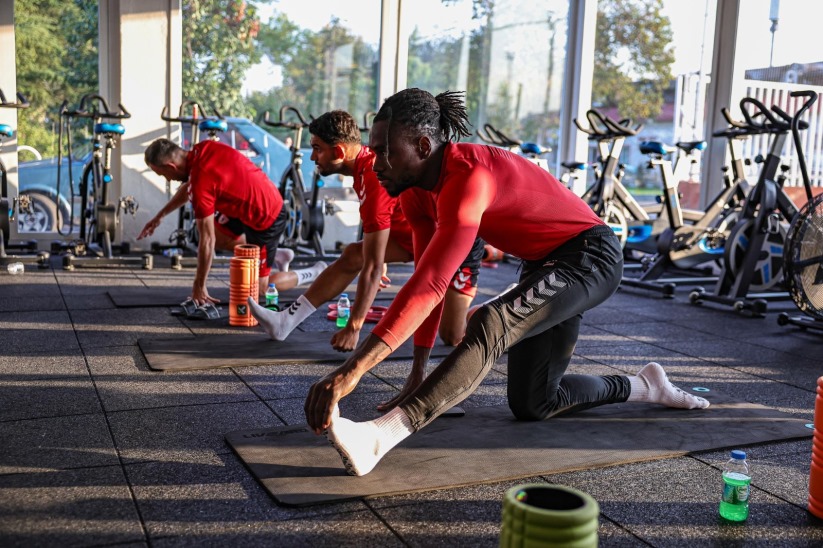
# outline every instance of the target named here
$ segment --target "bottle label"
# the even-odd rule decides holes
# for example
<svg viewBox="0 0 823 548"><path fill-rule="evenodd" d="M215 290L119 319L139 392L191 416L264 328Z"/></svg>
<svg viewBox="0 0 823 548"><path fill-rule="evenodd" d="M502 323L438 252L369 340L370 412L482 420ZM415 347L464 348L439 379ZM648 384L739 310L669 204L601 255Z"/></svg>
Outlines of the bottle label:
<svg viewBox="0 0 823 548"><path fill-rule="evenodd" d="M267 294L266 297L266 306L275 306L279 304L279 295L275 294L276 295L271 295Z"/></svg>
<svg viewBox="0 0 823 548"><path fill-rule="evenodd" d="M348 318L349 316L349 309L347 308L342 308L338 307L338 317L341 318Z"/></svg>
<svg viewBox="0 0 823 548"><path fill-rule="evenodd" d="M728 476L735 481L732 483L724 480L724 486L722 498L723 501L730 504L743 504L747 502L749 497L749 489L748 478L741 474L729 474ZM745 481L747 483L740 484L741 481Z"/></svg>

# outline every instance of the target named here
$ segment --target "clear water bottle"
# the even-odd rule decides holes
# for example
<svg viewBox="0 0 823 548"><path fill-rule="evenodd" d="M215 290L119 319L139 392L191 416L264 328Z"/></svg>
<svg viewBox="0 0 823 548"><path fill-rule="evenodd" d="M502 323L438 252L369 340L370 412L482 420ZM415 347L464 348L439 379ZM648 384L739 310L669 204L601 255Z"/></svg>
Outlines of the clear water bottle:
<svg viewBox="0 0 823 548"><path fill-rule="evenodd" d="M279 309L279 293L274 283L270 283L265 293L265 307L276 310Z"/></svg>
<svg viewBox="0 0 823 548"><path fill-rule="evenodd" d="M350 308L351 306L347 293L341 294L337 304L337 318L336 323L337 327L345 327L349 321L350 313Z"/></svg>
<svg viewBox="0 0 823 548"><path fill-rule="evenodd" d="M732 450L730 458L722 468L723 492L719 507L719 512L722 517L730 521L741 522L746 520L748 516L748 510L751 478L745 452L741 450Z"/></svg>
<svg viewBox="0 0 823 548"><path fill-rule="evenodd" d="M8 273L12 275L22 275L25 270L24 264L21 262L11 262L13 263L8 263L7 268Z"/></svg>

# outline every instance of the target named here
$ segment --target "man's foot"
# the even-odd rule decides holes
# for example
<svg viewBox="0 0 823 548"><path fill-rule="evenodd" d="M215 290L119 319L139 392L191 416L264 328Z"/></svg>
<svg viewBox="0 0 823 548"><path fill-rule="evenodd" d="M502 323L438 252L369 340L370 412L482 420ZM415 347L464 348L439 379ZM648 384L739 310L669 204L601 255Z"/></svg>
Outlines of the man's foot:
<svg viewBox="0 0 823 548"><path fill-rule="evenodd" d="M628 401L641 401L660 404L675 408L692 409L707 408L711 404L708 400L688 393L675 386L669 381L663 368L657 362L650 362L639 371L636 377L629 377L631 384L631 392Z"/></svg>
<svg viewBox="0 0 823 548"><path fill-rule="evenodd" d="M325 434L331 445L337 450L341 457L347 473L354 476L361 476L370 472L377 464L382 457L380 445L380 430L371 422L358 423L336 416Z"/></svg>
<svg viewBox="0 0 823 548"><path fill-rule="evenodd" d="M281 341L285 340L292 330L285 327L283 319L281 317L282 312L277 312L266 308L257 303L256 299L249 297L248 302L251 314L258 322L271 339Z"/></svg>
<svg viewBox="0 0 823 548"><path fill-rule="evenodd" d="M339 410L336 406L332 413L331 424L325 434L330 443L339 452L348 475L361 476L370 472L389 451L414 431L409 418L401 408L397 407L380 417L372 421L358 423L340 417Z"/></svg>
<svg viewBox="0 0 823 548"><path fill-rule="evenodd" d="M281 272L288 272L290 263L294 258L295 254L293 250L288 248L279 248L276 250L274 262L277 269Z"/></svg>

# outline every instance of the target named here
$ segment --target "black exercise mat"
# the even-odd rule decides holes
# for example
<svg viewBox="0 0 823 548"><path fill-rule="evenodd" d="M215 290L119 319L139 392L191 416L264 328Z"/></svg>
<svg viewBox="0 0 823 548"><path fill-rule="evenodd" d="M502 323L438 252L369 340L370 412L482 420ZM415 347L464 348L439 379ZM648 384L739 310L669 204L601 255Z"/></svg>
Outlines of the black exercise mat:
<svg viewBox="0 0 823 548"><path fill-rule="evenodd" d="M355 477L346 475L340 457L323 436L316 436L304 425L230 432L224 437L252 473L277 502L289 506L302 506L503 481L620 464L668 458L701 451L743 447L764 442L809 437L814 433L804 426L808 421L763 406L735 400L719 393L700 393L713 404L706 410L671 409L656 405L635 403L614 404L540 422L517 422L506 406L468 408L464 418L440 418L396 447L367 476Z"/></svg>
<svg viewBox="0 0 823 548"><path fill-rule="evenodd" d="M343 361L348 355L334 350L330 344L331 332L305 332L294 330L285 341L274 341L260 331L249 334L226 334L168 339L139 339L138 344L151 369L163 371L173 370L177 371L228 367L327 362ZM409 339L392 353L389 359L411 359L413 355L413 340ZM432 358L445 356L455 348L437 343L430 354ZM369 333L362 332L361 340Z"/></svg>
<svg viewBox="0 0 823 548"><path fill-rule="evenodd" d="M191 287L118 287L108 290L108 294L115 306L119 308L164 307L178 306L191 294ZM307 287L299 287L280 292L280 302L289 303L295 300L306 291ZM389 301L393 299L399 289L400 285L392 285L378 292L374 301ZM227 304L229 300L229 287L209 287L209 292L211 296L220 300L222 304ZM356 285L352 284L348 288L350 300L356 298Z"/></svg>

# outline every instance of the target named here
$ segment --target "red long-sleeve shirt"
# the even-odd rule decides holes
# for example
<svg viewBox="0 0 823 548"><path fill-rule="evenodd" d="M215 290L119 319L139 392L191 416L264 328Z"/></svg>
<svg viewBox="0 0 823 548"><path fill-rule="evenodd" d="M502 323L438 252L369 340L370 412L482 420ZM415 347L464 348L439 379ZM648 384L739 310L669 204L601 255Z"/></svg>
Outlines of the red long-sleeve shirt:
<svg viewBox="0 0 823 548"><path fill-rule="evenodd" d="M482 145L448 143L445 149L439 180L430 192L414 186L400 195L402 209L413 229L415 264L415 271L396 297L383 318L371 331L394 350L414 332L416 346L432 347L435 340L444 296L451 278L468 253L477 235L491 245L507 253L526 260L539 260L579 233L604 223L586 203L546 171L528 160L501 148Z"/></svg>
<svg viewBox="0 0 823 548"><path fill-rule="evenodd" d="M369 147L363 146L355 160L354 173L353 177L354 181L353 187L357 194L360 203L359 210L364 233L371 233L390 228L390 237L396 241L407 251L412 252L412 237L411 228L402 211L399 199L391 197L380 184L372 168L374 160L374 154Z"/></svg>

